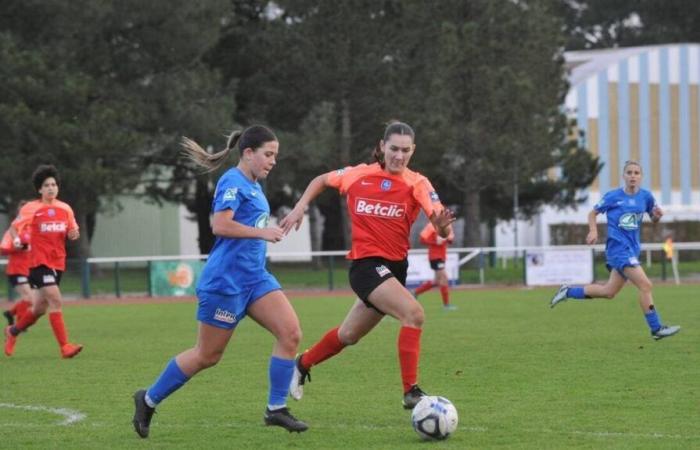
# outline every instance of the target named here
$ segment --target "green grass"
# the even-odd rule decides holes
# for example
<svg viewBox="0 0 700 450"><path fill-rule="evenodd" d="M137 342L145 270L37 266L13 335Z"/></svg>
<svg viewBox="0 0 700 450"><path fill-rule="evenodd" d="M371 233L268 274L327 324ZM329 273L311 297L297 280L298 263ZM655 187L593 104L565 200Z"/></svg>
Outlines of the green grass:
<svg viewBox="0 0 700 450"><path fill-rule="evenodd" d="M195 343L195 303L76 306L67 307L64 314L73 340L85 344L85 350L74 360L62 360L45 318L20 339L15 356L0 359L0 423L2 448L181 448L400 449L591 448L700 448L698 396L700 319L697 314L697 286L661 286L655 289L658 309L666 322L685 327L679 335L657 343L651 340L638 307L634 289L627 287L615 301L568 302L550 311L547 302L553 290L465 290L452 292L458 311L443 312L436 292L422 296L427 318L423 335L420 377L423 389L453 400L461 416L458 430L448 441L422 444L410 427L409 413L400 408L401 388L395 347L398 323L387 318L358 345L315 368L303 401L291 404L294 414L310 423L311 430L299 435L261 425L267 390L267 366L273 338L251 320L244 320L237 330L220 365L201 373L157 409L149 440L140 440L131 429L132 391L152 382L169 358ZM342 320L353 298L292 298L302 324L305 348ZM6 405L67 408L87 414L85 419L71 425L60 425L61 417L48 412L14 409Z"/></svg>

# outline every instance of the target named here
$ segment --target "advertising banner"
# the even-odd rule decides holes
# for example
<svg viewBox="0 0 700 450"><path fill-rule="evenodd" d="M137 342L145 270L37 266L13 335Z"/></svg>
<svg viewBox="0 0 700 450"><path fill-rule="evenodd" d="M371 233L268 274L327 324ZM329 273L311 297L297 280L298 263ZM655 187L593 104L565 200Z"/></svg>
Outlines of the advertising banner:
<svg viewBox="0 0 700 450"><path fill-rule="evenodd" d="M196 284L204 264L204 261L153 261L150 265L150 291L153 296L191 296L195 295Z"/></svg>
<svg viewBox="0 0 700 450"><path fill-rule="evenodd" d="M593 282L593 251L585 248L580 250L527 250L525 259L526 269L526 285L531 286L573 284L588 284Z"/></svg>

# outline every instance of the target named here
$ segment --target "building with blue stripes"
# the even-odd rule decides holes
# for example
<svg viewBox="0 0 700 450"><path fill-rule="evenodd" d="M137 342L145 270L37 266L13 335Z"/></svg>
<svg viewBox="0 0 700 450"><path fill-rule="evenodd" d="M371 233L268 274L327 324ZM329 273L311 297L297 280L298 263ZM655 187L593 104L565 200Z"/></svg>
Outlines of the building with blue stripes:
<svg viewBox="0 0 700 450"><path fill-rule="evenodd" d="M562 212L547 208L531 222L520 222L518 226L518 244L523 245L550 245L550 225L566 223L586 224L586 214L605 192L622 185L621 173L625 161L632 159L640 162L643 169L643 187L652 191L665 212L664 222L678 220L700 220L700 44L683 43L666 45L566 52L565 58L569 73L570 88L565 101L566 112L575 120L583 146L599 158L604 165L598 177L587 193L589 200L576 210ZM500 225L497 231L497 245L514 245L513 222Z"/></svg>

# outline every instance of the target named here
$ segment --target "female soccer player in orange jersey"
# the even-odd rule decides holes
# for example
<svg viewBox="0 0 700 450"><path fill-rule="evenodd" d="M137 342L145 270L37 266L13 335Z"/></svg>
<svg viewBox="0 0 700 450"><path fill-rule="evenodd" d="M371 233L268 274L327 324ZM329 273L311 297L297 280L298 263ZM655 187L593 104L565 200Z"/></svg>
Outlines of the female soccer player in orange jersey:
<svg viewBox="0 0 700 450"><path fill-rule="evenodd" d="M10 308L3 312L8 322L8 325L13 325L15 321L15 317L19 319L32 304L32 291L28 280L30 259L29 250L29 245L30 235L29 230L25 227L14 240L9 228L4 234L0 243L0 253L7 255L8 259L6 270L8 281L14 288L19 298ZM18 206L18 212L27 202L22 200Z"/></svg>
<svg viewBox="0 0 700 450"><path fill-rule="evenodd" d="M62 274L65 269L66 252L65 247L66 238L73 240L79 239L79 230L71 206L57 199L59 188L59 177L57 169L51 165L41 165L34 172L32 178L34 186L40 195L40 199L29 202L21 208L18 218L12 222L10 232L14 239L19 238L19 233L26 226L30 227L31 241L29 282L38 292L34 306L26 312L16 324L5 328L5 353L8 357L13 355L18 335L32 325L48 310L50 323L63 358L72 358L82 350L82 346L69 343L62 312L62 298L59 286Z"/></svg>
<svg viewBox="0 0 700 450"><path fill-rule="evenodd" d="M446 238L441 237L437 232L433 224L429 222L420 233L420 239L421 243L427 246L429 251L428 256L431 268L434 272L435 276L433 281L427 281L420 285L414 292L416 297L436 286L439 286L444 310L456 310L455 306L450 304L449 297L449 281L446 269L447 247L454 239L454 233L452 233Z"/></svg>
<svg viewBox="0 0 700 450"><path fill-rule="evenodd" d="M428 179L407 168L415 149L414 132L409 125L395 121L386 128L383 138L375 150L376 163L358 165L323 174L313 179L294 208L280 223L286 234L294 227L299 228L307 205L328 187L336 188L346 197L352 228L352 244L348 259L352 260L349 275L351 287L359 297L340 326L330 330L311 348L297 357L295 374L290 389L291 396L299 401L303 394L303 385L309 377L310 368L334 356L347 346L355 344L368 333L388 314L400 321L401 327L398 340L398 350L403 388L403 407L411 410L425 394L417 385L417 377L421 330L424 320L424 309L405 287L410 228L422 208L442 237L449 237L454 216L452 212L444 208Z"/></svg>

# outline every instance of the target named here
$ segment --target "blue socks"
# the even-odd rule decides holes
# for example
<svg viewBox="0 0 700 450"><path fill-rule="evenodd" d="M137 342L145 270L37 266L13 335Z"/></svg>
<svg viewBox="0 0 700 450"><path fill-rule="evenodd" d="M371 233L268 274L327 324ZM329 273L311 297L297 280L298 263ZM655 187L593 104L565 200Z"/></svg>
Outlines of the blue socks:
<svg viewBox="0 0 700 450"><path fill-rule="evenodd" d="M268 402L268 408L272 410L281 408L285 406L290 384L294 371L295 359L283 359L279 357L272 356L270 360L269 369L269 380L270 384Z"/></svg>
<svg viewBox="0 0 700 450"><path fill-rule="evenodd" d="M652 304L650 311L644 314L644 316L650 329L653 334L661 328L660 319L653 305Z"/></svg>
<svg viewBox="0 0 700 450"><path fill-rule="evenodd" d="M190 379L182 371L177 364L175 358L172 358L169 362L164 370L156 381L147 391L146 396L147 404L149 400L156 405L185 384Z"/></svg>
<svg viewBox="0 0 700 450"><path fill-rule="evenodd" d="M567 298L580 299L585 299L586 297L584 291L584 287L582 286L572 286L574 287L569 287L567 291Z"/></svg>

